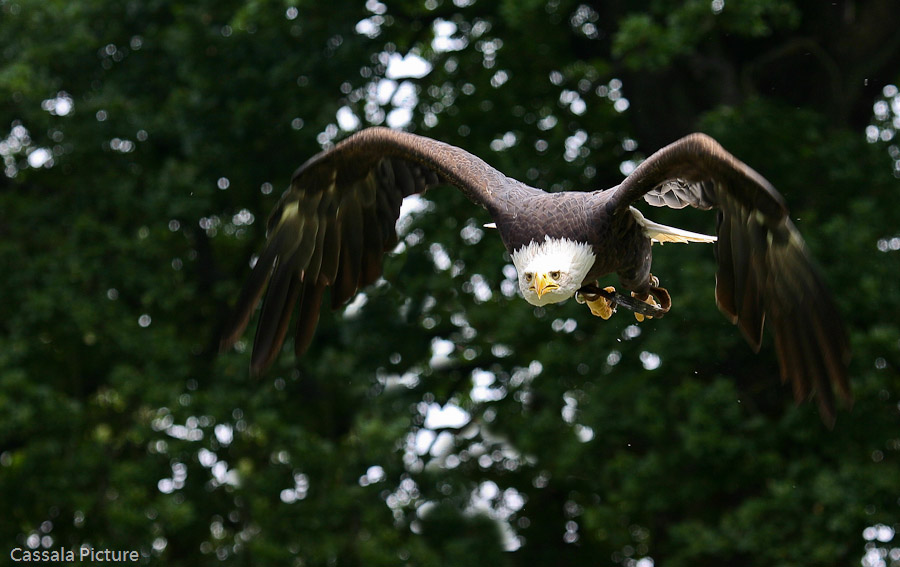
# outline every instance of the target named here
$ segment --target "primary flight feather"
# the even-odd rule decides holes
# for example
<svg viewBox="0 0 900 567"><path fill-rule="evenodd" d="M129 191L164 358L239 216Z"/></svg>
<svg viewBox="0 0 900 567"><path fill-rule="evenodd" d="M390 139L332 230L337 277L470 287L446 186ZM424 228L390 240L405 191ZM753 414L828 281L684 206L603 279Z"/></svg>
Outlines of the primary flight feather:
<svg viewBox="0 0 900 567"><path fill-rule="evenodd" d="M798 402L815 393L823 420L834 421L834 389L849 401L849 343L832 298L791 220L782 197L764 178L704 134L691 134L656 152L640 164L619 186L600 191L548 193L507 177L467 151L432 139L385 128L368 128L314 156L296 170L290 186L272 212L267 225L268 239L243 289L221 342L222 349L231 347L243 333L258 302L265 292L251 359L252 372L262 372L273 362L283 343L296 304L295 350L299 357L309 346L316 326L325 287L330 287L331 308L339 307L380 276L383 256L398 243L395 227L403 198L439 184L451 184L488 211L515 265L521 293L530 304L543 305L575 297L599 316L608 318L616 304L595 286L598 279L614 272L625 289L663 314L671 305L668 293L651 273L651 242L715 242L717 262L716 299L719 308L741 331L754 350L759 350L765 320L774 332L782 379L791 383ZM654 207L718 209L717 236L707 236L651 222L632 205L642 199Z"/></svg>

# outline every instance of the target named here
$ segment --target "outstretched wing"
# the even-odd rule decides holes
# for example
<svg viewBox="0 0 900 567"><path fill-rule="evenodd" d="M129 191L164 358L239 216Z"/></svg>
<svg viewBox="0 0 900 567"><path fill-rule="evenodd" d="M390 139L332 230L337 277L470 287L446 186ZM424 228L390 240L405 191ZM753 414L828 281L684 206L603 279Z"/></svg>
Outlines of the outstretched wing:
<svg viewBox="0 0 900 567"><path fill-rule="evenodd" d="M783 381L791 380L796 401L806 399L815 391L822 418L831 425L834 419L833 384L844 399L851 400L847 371L849 359L849 342L835 304L798 231L790 220L783 198L767 180L726 151L714 139L702 134L693 134L665 147L649 157L618 187L610 202L611 211L623 210L642 197L651 205L682 208L688 205L702 209L718 208L716 299L720 309L741 331L754 350L759 350L764 321L768 320L774 332Z"/></svg>
<svg viewBox="0 0 900 567"><path fill-rule="evenodd" d="M403 198L440 183L454 184L473 201L491 210L496 208L496 188L502 188L505 177L478 158L458 148L430 139L384 128L370 128L354 135L310 159L295 172L290 186L271 213L267 227L267 241L240 295L232 318L224 331L220 346L223 350L231 347L243 333L257 304L265 291L265 296L252 352L251 369L256 373L263 371L274 361L284 341L295 304L299 304L296 325L295 349L298 355L306 351L316 327L324 288L331 286L331 306L336 309L354 296L357 290L375 281L381 275L383 255L398 243L395 228Z"/></svg>

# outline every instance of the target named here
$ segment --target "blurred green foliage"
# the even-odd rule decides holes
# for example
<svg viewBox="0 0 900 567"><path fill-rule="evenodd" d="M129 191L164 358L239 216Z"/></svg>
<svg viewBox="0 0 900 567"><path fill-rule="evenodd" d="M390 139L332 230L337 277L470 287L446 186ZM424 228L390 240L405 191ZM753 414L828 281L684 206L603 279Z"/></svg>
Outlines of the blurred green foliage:
<svg viewBox="0 0 900 567"><path fill-rule="evenodd" d="M145 2L0 0L0 434L0 547L138 549L148 565L404 565L778 565L852 564L893 547L889 537L863 537L865 528L899 523L900 286L896 119L872 113L879 100L896 114L900 59L895 5L889 1L821 3L780 0L581 2L219 0ZM657 248L654 268L676 301L671 315L636 326L627 312L602 322L573 302L536 310L510 292L509 263L496 236L479 228L488 218L451 188L437 188L426 196L433 205L411 216L403 251L385 259L385 281L365 291L365 304L324 314L312 349L298 362L287 347L271 372L256 381L248 376L249 334L234 353L216 354L218 331L264 237L264 220L294 168L315 152L348 134L335 118L341 108L350 128L408 118L405 128L467 148L510 175L549 190L606 188L621 180L621 166L692 130L706 131L780 188L834 290L852 339L855 404L829 432L809 404L795 406L780 379L771 341L755 356L714 306L714 262L709 247ZM711 232L710 213L652 209L654 220ZM390 58L412 53L428 60L428 72L398 77ZM440 407L455 408L456 420L435 421Z"/></svg>

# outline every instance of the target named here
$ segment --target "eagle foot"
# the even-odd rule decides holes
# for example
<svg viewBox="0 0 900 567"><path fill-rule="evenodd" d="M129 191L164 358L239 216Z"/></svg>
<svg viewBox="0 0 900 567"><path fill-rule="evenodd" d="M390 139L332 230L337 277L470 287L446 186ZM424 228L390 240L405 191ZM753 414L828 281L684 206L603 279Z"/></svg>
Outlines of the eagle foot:
<svg viewBox="0 0 900 567"><path fill-rule="evenodd" d="M634 298L644 302L650 305L655 308L659 308L659 303L655 299L650 293L646 293L640 294L633 292L631 294ZM638 322L642 322L646 319L651 319L654 318L650 315L646 315L638 312L634 312L634 317Z"/></svg>
<svg viewBox="0 0 900 567"><path fill-rule="evenodd" d="M650 293L645 295L653 295L657 301L645 302L632 294L626 295L616 291L612 286L601 289L595 284L588 284L580 288L575 295L576 301L581 304L588 303L600 308L599 313L592 309L592 313L600 317L604 310L598 303L601 299L605 299L613 313L620 306L637 313L658 318L663 317L671 305L670 296L666 290L657 286L652 286L659 280L651 279Z"/></svg>
<svg viewBox="0 0 900 567"><path fill-rule="evenodd" d="M576 300L578 303L587 304L590 309L592 314L605 320L608 320L616 310L616 306L615 302L602 295L594 294L589 294L585 295L580 292L576 292ZM609 286L603 290L610 294L615 294L615 287Z"/></svg>
<svg viewBox="0 0 900 567"><path fill-rule="evenodd" d="M659 279L651 275L649 292L641 293L632 292L631 294L634 298L644 302L653 307L659 312L659 317L668 312L671 307L671 297L669 293L665 288L659 287ZM652 319L654 315L640 313L636 311L634 314L637 321L641 322L645 319Z"/></svg>

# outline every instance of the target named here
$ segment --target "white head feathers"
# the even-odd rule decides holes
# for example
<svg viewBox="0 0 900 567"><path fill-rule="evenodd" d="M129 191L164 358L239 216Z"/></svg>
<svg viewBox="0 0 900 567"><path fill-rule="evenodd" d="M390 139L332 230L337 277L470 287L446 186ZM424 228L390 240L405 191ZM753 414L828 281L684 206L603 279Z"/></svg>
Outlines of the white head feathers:
<svg viewBox="0 0 900 567"><path fill-rule="evenodd" d="M594 262L595 256L589 245L564 238L559 239L546 236L543 242L533 241L513 252L512 259L517 271L519 287L525 299L533 305L541 306L551 303L556 303L572 297L581 286L583 281ZM539 298L533 287L532 282L536 274L549 274L559 272L559 277L556 281L559 287L548 291Z"/></svg>

